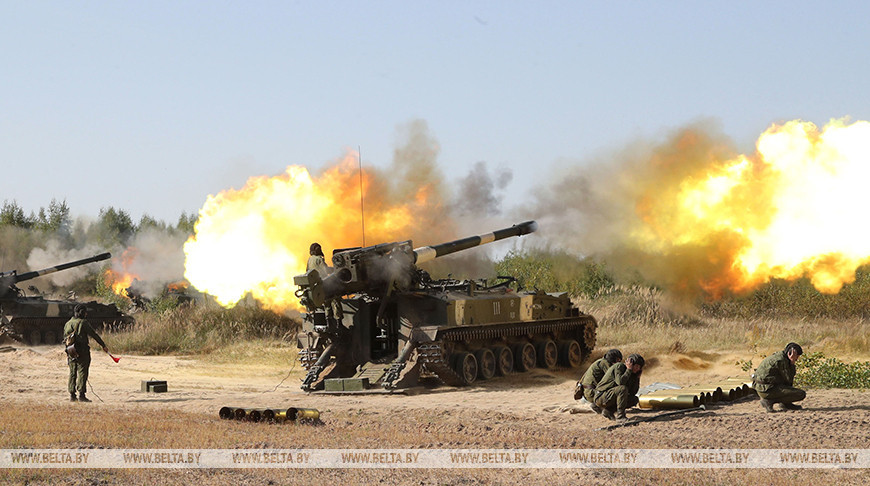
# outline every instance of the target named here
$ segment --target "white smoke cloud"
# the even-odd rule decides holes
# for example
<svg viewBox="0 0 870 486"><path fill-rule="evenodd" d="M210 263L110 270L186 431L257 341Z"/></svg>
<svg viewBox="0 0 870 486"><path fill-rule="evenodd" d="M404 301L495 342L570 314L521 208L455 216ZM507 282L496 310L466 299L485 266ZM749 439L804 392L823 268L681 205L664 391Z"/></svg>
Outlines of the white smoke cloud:
<svg viewBox="0 0 870 486"><path fill-rule="evenodd" d="M36 271L96 255L104 251L92 244L81 248L64 248L59 240L53 239L48 241L45 248L34 248L27 259L27 264L31 271ZM84 278L90 274L98 272L101 267L99 263L92 263L56 272L39 278L46 279L56 286L66 286ZM31 285L39 286L38 280ZM19 274L24 273L19 270Z"/></svg>
<svg viewBox="0 0 870 486"><path fill-rule="evenodd" d="M184 280L184 264L185 256L182 247L188 235L152 228L148 228L137 233L130 243L127 253L123 258L113 258L113 271L120 273L129 273L135 275L138 281L135 285L135 290L147 297L152 298L160 294L166 284Z"/></svg>

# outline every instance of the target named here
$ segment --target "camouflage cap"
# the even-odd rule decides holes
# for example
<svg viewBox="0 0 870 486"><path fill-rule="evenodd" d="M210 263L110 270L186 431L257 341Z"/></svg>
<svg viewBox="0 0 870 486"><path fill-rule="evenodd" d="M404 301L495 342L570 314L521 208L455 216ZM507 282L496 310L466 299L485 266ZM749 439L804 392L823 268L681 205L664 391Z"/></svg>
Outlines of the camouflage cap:
<svg viewBox="0 0 870 486"><path fill-rule="evenodd" d="M792 342L785 347L785 351L787 355L791 350L794 350L798 356L802 355L803 353L802 347L799 344Z"/></svg>
<svg viewBox="0 0 870 486"><path fill-rule="evenodd" d="M611 364L622 361L623 357L622 353L617 349L610 349L605 353L604 358Z"/></svg>

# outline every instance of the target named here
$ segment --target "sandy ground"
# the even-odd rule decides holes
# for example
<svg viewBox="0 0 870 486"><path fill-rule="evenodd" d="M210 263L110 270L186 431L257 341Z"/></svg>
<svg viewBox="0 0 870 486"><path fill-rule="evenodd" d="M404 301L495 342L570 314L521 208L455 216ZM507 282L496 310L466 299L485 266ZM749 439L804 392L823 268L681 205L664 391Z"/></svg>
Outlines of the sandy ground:
<svg viewBox="0 0 870 486"><path fill-rule="evenodd" d="M573 405L573 387L580 373L572 371L551 372L539 369L509 378L497 378L466 389L441 386L433 388L417 387L402 395L328 396L304 393L298 386L303 370L289 362L285 369L250 365L217 364L188 357L154 356L123 356L117 364L99 350L92 350L92 364L90 369L91 399L110 406L175 407L194 412L215 413L224 405L261 407L290 403L336 411L350 411L358 409L400 410L405 409L470 409L503 412L552 419L552 410ZM15 347L15 351L0 353L0 364L6 377L0 385L0 401L39 401L43 403L65 403L68 398L66 387L68 372L65 355L59 345L58 346ZM744 375L735 364L741 355L725 353L693 353L649 358L641 385L657 382L666 382L684 385L713 382L728 377ZM169 392L164 394L141 393L140 381L151 379L168 381ZM850 397L854 392L832 392ZM601 417L593 417L595 423L600 425ZM582 416L571 418L580 422Z"/></svg>
<svg viewBox="0 0 870 486"><path fill-rule="evenodd" d="M612 423L597 414L559 412L574 403L572 394L577 372L536 370L530 373L490 380L472 388L420 388L408 395L325 396L306 394L299 389L300 368L273 369L266 366L215 364L193 358L123 356L117 365L101 352L94 352L91 374L93 404L69 404L66 389L68 367L60 346L23 347L0 354L0 368L5 373L0 388L0 402L32 403L128 410L169 408L216 418L221 406L272 407L312 407L322 410L324 423L310 447L381 447L520 448L543 447L568 448L870 448L870 392L858 390L810 390L802 411L764 414L756 397L710 407L707 411L671 420L662 420L609 431L595 430ZM743 375L736 364L740 353L697 353L660 356L650 359L641 384L668 382L683 385L712 382L726 377ZM379 424L392 424L399 418L408 422L397 438L385 440L370 431ZM140 381L149 379L167 380L170 392L159 394L140 392ZM851 471L835 477L820 476L843 483L865 484L867 472ZM642 482L656 482L661 472L647 472ZM628 418L659 413L634 409ZM574 479L590 480L607 479L582 474ZM678 473L685 482L695 482L687 472ZM734 478L761 478L765 476L741 476L736 470ZM430 484L410 476L412 484ZM359 438L343 440L354 436L354 430L362 432ZM295 445L276 443L274 447L290 447ZM722 477L723 484L735 480ZM342 480L338 471L332 479Z"/></svg>

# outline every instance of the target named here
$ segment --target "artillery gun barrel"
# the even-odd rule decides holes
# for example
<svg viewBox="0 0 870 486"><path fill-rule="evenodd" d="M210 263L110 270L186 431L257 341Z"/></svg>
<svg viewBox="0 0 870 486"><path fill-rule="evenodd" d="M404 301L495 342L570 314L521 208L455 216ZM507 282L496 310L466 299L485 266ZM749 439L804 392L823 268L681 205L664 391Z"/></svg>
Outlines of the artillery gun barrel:
<svg viewBox="0 0 870 486"><path fill-rule="evenodd" d="M314 268L304 275L298 276L293 280L302 288L301 297L303 303L310 311L339 296L353 293L390 292L396 283L405 280L404 285L410 285L415 263L422 263L447 255L510 237L526 235L537 230L537 222L528 221L486 234L464 238L441 244L411 250L411 241L385 243L364 248L353 248L340 251L333 254L334 272L322 275Z"/></svg>
<svg viewBox="0 0 870 486"><path fill-rule="evenodd" d="M105 252L91 257L35 271L28 272L14 276L14 281L15 283L32 279L44 275L87 264L104 260L111 258L111 253Z"/></svg>
<svg viewBox="0 0 870 486"><path fill-rule="evenodd" d="M537 230L537 223L534 221L527 221L508 228L501 229L490 233L460 239L449 242L431 246L421 247L413 250L415 257L415 263L423 263L434 259L443 256L510 237L519 236L531 233Z"/></svg>

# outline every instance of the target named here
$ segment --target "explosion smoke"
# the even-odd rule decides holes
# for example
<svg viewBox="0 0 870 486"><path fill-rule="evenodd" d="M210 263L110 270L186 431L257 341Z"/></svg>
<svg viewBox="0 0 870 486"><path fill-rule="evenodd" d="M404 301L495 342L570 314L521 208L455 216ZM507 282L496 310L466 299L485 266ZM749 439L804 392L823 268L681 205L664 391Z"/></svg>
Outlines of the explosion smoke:
<svg viewBox="0 0 870 486"><path fill-rule="evenodd" d="M401 135L408 140L396 149L392 166L387 172L364 168L360 187L356 152L351 152L314 177L302 166L290 166L283 174L273 177L253 177L240 190L228 190L209 197L201 210L195 236L185 244L185 277L197 288L214 296L223 305L232 306L249 293L268 308L283 310L299 307L292 276L304 273L309 245L316 240L325 250L361 246L362 240L359 207L360 189L365 197L365 214L366 242L370 244L411 238L424 244L451 237L455 234L453 222L448 213L441 176L436 164L439 147L429 134L425 122L417 121L405 126Z"/></svg>
<svg viewBox="0 0 870 486"><path fill-rule="evenodd" d="M157 297L164 289L167 284L182 280L184 271L184 254L181 248L187 236L176 232L169 232L155 228L150 228L137 232L127 248L120 252L116 252L112 262L112 276L118 285L113 287L116 293L120 293L130 285L134 285L137 292L146 297L151 298Z"/></svg>
<svg viewBox="0 0 870 486"><path fill-rule="evenodd" d="M483 216L496 216L502 214L502 197L495 192L504 189L512 181L512 172L508 169L500 169L495 174L491 175L485 162L481 161L474 164L467 175L458 182L458 193L453 206L454 212L458 217L470 217L479 218Z"/></svg>
<svg viewBox="0 0 870 486"><path fill-rule="evenodd" d="M60 264L89 257L104 251L96 246L89 246L82 248L64 248L58 240L52 239L47 242L45 248L34 248L26 260L29 268L35 270L52 267ZM43 277L48 279L54 286L67 286L99 270L99 265L83 265L47 275Z"/></svg>
<svg viewBox="0 0 870 486"><path fill-rule="evenodd" d="M796 121L770 127L759 139L754 155L738 155L731 142L708 127L699 125L679 130L664 143L654 146L635 145L610 161L585 170L572 169L557 187L538 192L532 211L559 244L585 255L601 257L618 269L638 272L645 278L686 296L702 294L712 298L749 291L773 278L795 279L807 275L818 290L832 294L853 280L856 268L870 260L870 234L859 221L870 196L862 187L870 174L869 123L833 120L820 131L811 123Z"/></svg>

